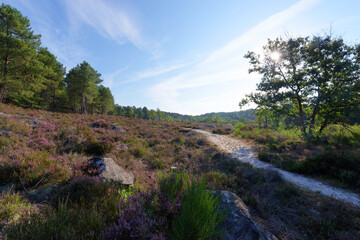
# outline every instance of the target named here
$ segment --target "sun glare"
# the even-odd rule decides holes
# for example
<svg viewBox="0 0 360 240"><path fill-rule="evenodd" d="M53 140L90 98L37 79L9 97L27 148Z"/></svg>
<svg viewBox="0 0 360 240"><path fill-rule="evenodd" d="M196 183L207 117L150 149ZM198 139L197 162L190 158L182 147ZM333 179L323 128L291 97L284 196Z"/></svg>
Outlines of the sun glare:
<svg viewBox="0 0 360 240"><path fill-rule="evenodd" d="M272 60L277 61L280 59L281 54L278 52L272 52L270 56Z"/></svg>

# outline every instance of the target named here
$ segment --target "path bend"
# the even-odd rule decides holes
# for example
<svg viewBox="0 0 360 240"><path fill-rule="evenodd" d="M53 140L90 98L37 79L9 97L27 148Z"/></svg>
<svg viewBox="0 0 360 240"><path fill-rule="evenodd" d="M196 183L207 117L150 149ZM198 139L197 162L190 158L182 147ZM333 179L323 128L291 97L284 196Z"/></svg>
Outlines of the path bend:
<svg viewBox="0 0 360 240"><path fill-rule="evenodd" d="M224 135L214 134L203 130L195 129L191 129L205 136L209 141L218 146L222 150L231 154L240 161L243 162L248 163L256 168L272 170L278 172L283 179L295 185L300 187L314 192L318 192L322 195L335 198L354 205L360 208L360 195L329 185L315 179L298 174L290 172L280 169L269 163L263 162L258 159L255 152L252 147L247 144L239 139Z"/></svg>

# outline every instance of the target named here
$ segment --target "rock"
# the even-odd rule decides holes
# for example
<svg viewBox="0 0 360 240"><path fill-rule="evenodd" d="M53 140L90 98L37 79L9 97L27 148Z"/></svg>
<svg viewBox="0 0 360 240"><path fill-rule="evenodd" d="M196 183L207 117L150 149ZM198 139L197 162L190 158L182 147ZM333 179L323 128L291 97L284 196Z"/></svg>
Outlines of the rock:
<svg viewBox="0 0 360 240"><path fill-rule="evenodd" d="M216 193L220 198L220 209L223 209L226 216L223 226L225 229L225 233L221 239L226 240L235 240L239 239L250 240L256 239L257 240L273 240L278 239L270 233L260 227L252 218L247 207L244 203L238 196L233 193L226 191L217 191Z"/></svg>
<svg viewBox="0 0 360 240"><path fill-rule="evenodd" d="M33 118L32 119L28 119L24 120L24 122L31 126L35 128L36 127L37 127L40 122L43 122L38 120L39 119Z"/></svg>
<svg viewBox="0 0 360 240"><path fill-rule="evenodd" d="M94 157L89 160L89 169L96 170L96 172L94 175L106 180L119 182L124 185L129 185L133 186L134 180L134 175L131 173L127 172L114 162L115 161L111 158Z"/></svg>
<svg viewBox="0 0 360 240"><path fill-rule="evenodd" d="M48 187L47 187L29 192L27 196L28 198L31 202L35 202L39 203L50 200L53 195L56 191L57 187L55 186L50 186Z"/></svg>
<svg viewBox="0 0 360 240"><path fill-rule="evenodd" d="M115 145L118 149L123 150L128 150L128 149L127 145L118 143L115 143Z"/></svg>
<svg viewBox="0 0 360 240"><path fill-rule="evenodd" d="M124 133L127 131L124 129L120 128L117 126L113 124L111 124L110 127L111 130L116 131L120 133Z"/></svg>
<svg viewBox="0 0 360 240"><path fill-rule="evenodd" d="M1 186L0 187L0 193L13 190L14 188L15 190L15 184L11 183Z"/></svg>

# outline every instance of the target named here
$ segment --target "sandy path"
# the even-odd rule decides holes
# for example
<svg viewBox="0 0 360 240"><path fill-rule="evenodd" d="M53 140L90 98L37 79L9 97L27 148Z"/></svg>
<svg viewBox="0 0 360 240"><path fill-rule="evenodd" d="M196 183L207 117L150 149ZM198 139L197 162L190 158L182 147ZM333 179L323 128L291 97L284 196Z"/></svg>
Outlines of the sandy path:
<svg viewBox="0 0 360 240"><path fill-rule="evenodd" d="M317 180L294 173L288 172L280 169L271 164L261 161L256 158L256 154L250 146L238 139L223 135L213 134L203 130L193 129L192 130L200 133L206 136L208 140L216 145L222 150L226 152L230 153L242 162L248 163L257 168L265 169L269 169L277 172L281 175L283 179L296 185L300 187L314 192L318 192L323 195L335 198L346 202L351 203L356 206L360 207L360 195L338 188L328 185Z"/></svg>

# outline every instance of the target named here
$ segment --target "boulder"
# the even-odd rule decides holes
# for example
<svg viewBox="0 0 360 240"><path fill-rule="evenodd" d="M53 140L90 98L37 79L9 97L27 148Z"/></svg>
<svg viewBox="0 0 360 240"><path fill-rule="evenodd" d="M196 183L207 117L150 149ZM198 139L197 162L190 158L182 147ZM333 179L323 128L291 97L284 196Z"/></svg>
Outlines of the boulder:
<svg viewBox="0 0 360 240"><path fill-rule="evenodd" d="M15 189L15 185L14 183L10 183L2 186L0 186L0 193L4 192L11 191L14 189Z"/></svg>
<svg viewBox="0 0 360 240"><path fill-rule="evenodd" d="M117 126L113 124L111 124L110 127L111 130L121 133L125 133L126 131L126 130Z"/></svg>
<svg viewBox="0 0 360 240"><path fill-rule="evenodd" d="M102 179L109 181L114 181L119 182L124 185L128 185L133 186L134 180L134 175L131 173L126 172L126 171L117 164L116 164L112 158L93 157L89 160L88 169L93 170L93 175L100 177Z"/></svg>
<svg viewBox="0 0 360 240"><path fill-rule="evenodd" d="M221 202L220 205L220 209L222 209L226 215L223 225L225 232L221 239L226 240L235 240L239 239L250 240L273 240L278 239L267 231L260 227L260 226L251 216L249 210L242 200L238 196L233 193L226 191L217 191L216 193L219 197Z"/></svg>
<svg viewBox="0 0 360 240"><path fill-rule="evenodd" d="M32 202L39 203L41 203L49 201L51 199L58 188L57 186L48 186L50 187L46 187L36 190L32 191L27 194L28 199Z"/></svg>

